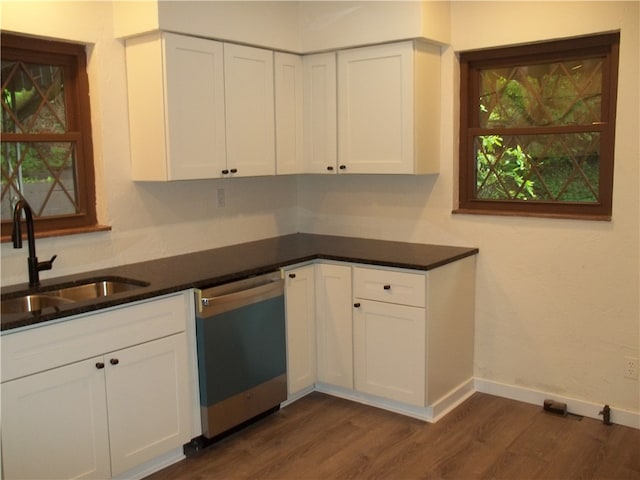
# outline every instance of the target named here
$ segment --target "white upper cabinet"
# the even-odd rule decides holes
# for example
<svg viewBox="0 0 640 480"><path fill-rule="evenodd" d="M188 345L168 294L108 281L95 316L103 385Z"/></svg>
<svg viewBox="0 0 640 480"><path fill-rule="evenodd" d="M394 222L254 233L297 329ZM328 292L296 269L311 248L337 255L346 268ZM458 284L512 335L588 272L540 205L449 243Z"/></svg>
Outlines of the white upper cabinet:
<svg viewBox="0 0 640 480"><path fill-rule="evenodd" d="M126 45L133 180L160 181L307 173L416 174L438 173L439 169L440 131L440 47L416 40L307 55L297 55L169 33L160 32L127 39Z"/></svg>
<svg viewBox="0 0 640 480"><path fill-rule="evenodd" d="M133 179L143 181L164 181L215 178L234 176L275 175L274 67L272 51L163 32L128 39L126 48L131 148Z"/></svg>
<svg viewBox="0 0 640 480"><path fill-rule="evenodd" d="M437 172L439 168L439 149L440 55L439 48L419 41L407 41L398 43L351 49L338 52L338 163L342 173L424 174Z"/></svg>
<svg viewBox="0 0 640 480"><path fill-rule="evenodd" d="M303 58L304 86L304 155L305 173L334 173L337 168L337 128L336 97L336 57L334 52L320 54L306 55Z"/></svg>
<svg viewBox="0 0 640 480"><path fill-rule="evenodd" d="M156 33L129 39L126 45L127 75L129 102L129 119L133 180L160 181L211 178L218 178L226 163L223 58L223 48L220 42L168 33Z"/></svg>
<svg viewBox="0 0 640 480"><path fill-rule="evenodd" d="M294 174L303 173L304 169L303 160L303 74L302 57L298 55L276 52L274 56L275 74L275 104L276 126L276 174Z"/></svg>
<svg viewBox="0 0 640 480"><path fill-rule="evenodd" d="M234 176L248 176L275 175L274 85L273 51L232 44L224 44L224 64L227 148L227 170L223 174Z"/></svg>

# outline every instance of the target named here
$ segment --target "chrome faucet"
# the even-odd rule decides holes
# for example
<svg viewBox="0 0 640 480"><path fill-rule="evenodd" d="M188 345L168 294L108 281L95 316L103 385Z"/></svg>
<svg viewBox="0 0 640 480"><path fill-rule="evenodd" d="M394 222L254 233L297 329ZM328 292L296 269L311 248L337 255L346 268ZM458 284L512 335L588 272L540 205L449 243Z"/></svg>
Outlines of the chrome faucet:
<svg viewBox="0 0 640 480"><path fill-rule="evenodd" d="M28 203L24 200L19 200L16 204L14 209L12 239L14 248L22 248L22 241L21 220L22 212L24 211L27 227L28 247L29 251L28 264L29 286L35 286L39 285L39 271L46 270L50 270L57 255L55 255L48 261L39 262L36 255L34 227L32 210Z"/></svg>

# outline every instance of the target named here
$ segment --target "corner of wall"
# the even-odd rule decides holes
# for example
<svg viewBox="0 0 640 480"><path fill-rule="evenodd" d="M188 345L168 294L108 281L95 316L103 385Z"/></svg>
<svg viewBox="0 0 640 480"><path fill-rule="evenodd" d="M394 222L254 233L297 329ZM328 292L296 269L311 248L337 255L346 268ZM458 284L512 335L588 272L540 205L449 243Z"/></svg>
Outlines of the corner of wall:
<svg viewBox="0 0 640 480"><path fill-rule="evenodd" d="M426 39L434 42L447 45L451 44L451 0L443 1L423 0L421 3L421 36Z"/></svg>
<svg viewBox="0 0 640 480"><path fill-rule="evenodd" d="M113 1L113 33L115 38L124 38L156 30L159 28L158 0L152 0L148 1Z"/></svg>

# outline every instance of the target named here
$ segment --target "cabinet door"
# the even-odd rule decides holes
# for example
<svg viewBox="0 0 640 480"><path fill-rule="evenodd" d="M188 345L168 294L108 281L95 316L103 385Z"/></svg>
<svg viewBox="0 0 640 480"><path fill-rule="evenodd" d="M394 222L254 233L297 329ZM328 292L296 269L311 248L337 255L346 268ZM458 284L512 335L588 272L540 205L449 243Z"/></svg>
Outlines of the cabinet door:
<svg viewBox="0 0 640 480"><path fill-rule="evenodd" d="M337 168L337 132L336 99L336 61L335 52L303 56L304 108L304 153L305 173L335 173Z"/></svg>
<svg viewBox="0 0 640 480"><path fill-rule="evenodd" d="M231 176L275 175L274 93L273 51L225 43L224 51L227 149L227 166Z"/></svg>
<svg viewBox="0 0 640 480"><path fill-rule="evenodd" d="M163 36L165 54L166 102L166 119L168 134L167 144L169 159L169 177L173 180L211 178L218 178L226 162L224 105L223 51L221 42L166 33Z"/></svg>
<svg viewBox="0 0 640 480"><path fill-rule="evenodd" d="M214 41L167 33L154 33L127 39L126 48L129 118L133 180L160 181L219 177L221 170L226 163L223 60L222 43Z"/></svg>
<svg viewBox="0 0 640 480"><path fill-rule="evenodd" d="M421 308L356 299L360 306L354 309L353 319L354 329L354 346L355 388L359 391L418 406L425 407L426 343L426 325L425 310Z"/></svg>
<svg viewBox="0 0 640 480"><path fill-rule="evenodd" d="M287 369L288 391L290 396L314 385L316 380L316 334L314 265L310 265L285 272L285 286L287 349Z"/></svg>
<svg viewBox="0 0 640 480"><path fill-rule="evenodd" d="M409 42L346 50L338 53L338 162L345 167L343 173L413 173L413 147L414 129L413 106L413 43Z"/></svg>
<svg viewBox="0 0 640 480"><path fill-rule="evenodd" d="M352 301L351 288L351 270L349 266L329 264L316 264L316 307L318 362L318 380L325 383L346 388L353 389Z"/></svg>
<svg viewBox="0 0 640 480"><path fill-rule="evenodd" d="M276 137L276 169L278 175L303 173L303 86L302 57L298 55L274 52L275 82L275 107L276 121L275 125Z"/></svg>
<svg viewBox="0 0 640 480"><path fill-rule="evenodd" d="M99 357L7 382L2 384L2 449L3 471L5 478L110 478L107 412L105 393L104 370L95 366L103 359Z"/></svg>
<svg viewBox="0 0 640 480"><path fill-rule="evenodd" d="M116 475L181 446L190 440L190 415L189 392L185 334L181 333L105 355L107 395L112 469L112 474Z"/></svg>

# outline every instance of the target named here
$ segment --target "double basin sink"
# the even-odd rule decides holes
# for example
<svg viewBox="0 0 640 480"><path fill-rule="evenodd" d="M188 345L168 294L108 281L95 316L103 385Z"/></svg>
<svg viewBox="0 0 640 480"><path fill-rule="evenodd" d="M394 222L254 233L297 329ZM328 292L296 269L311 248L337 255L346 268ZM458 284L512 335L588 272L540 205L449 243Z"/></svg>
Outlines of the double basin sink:
<svg viewBox="0 0 640 480"><path fill-rule="evenodd" d="M100 277L69 284L55 285L41 289L36 292L17 292L3 296L0 305L0 313L7 314L38 312L47 308L54 308L70 304L108 297L120 293L126 292L150 285L149 283L121 277Z"/></svg>

